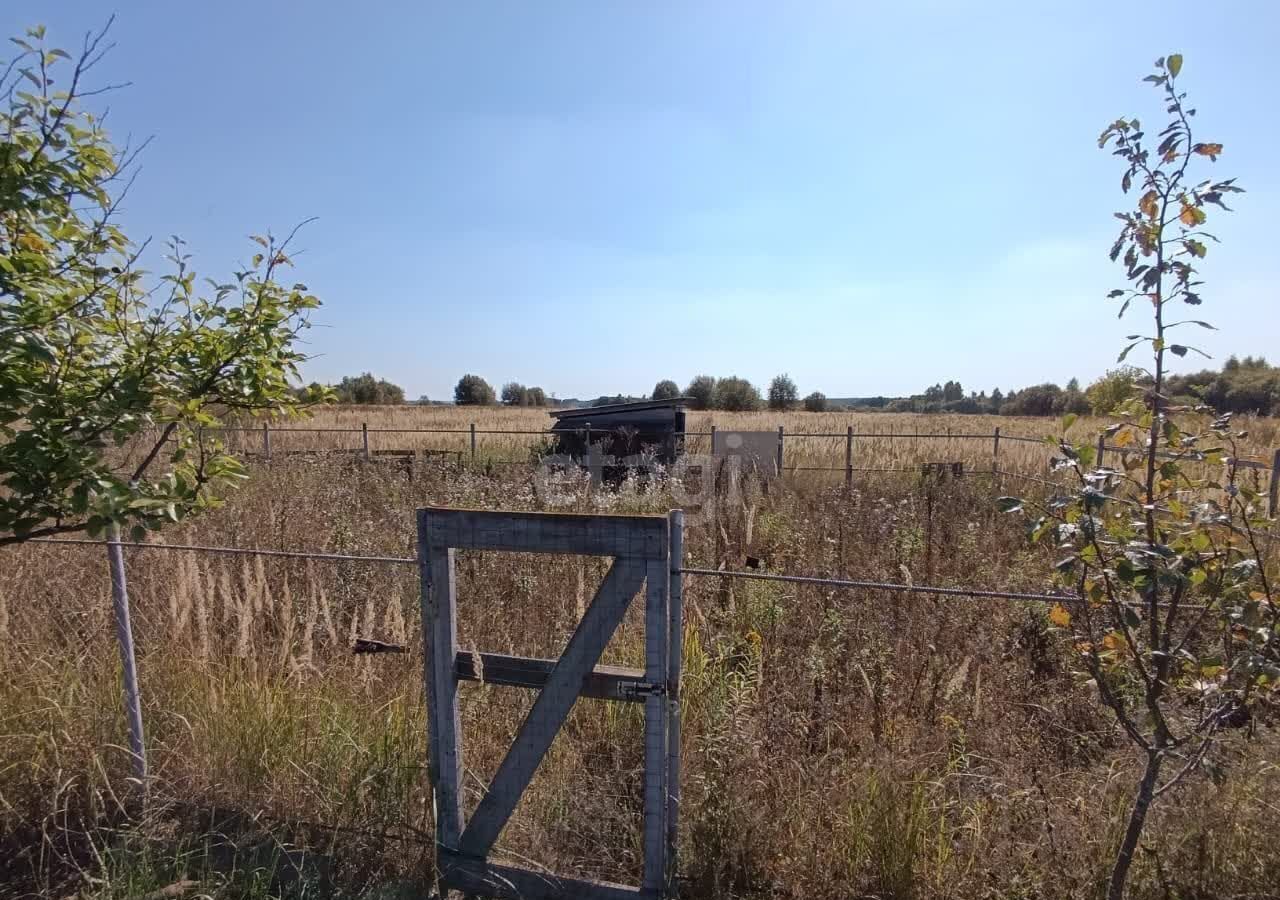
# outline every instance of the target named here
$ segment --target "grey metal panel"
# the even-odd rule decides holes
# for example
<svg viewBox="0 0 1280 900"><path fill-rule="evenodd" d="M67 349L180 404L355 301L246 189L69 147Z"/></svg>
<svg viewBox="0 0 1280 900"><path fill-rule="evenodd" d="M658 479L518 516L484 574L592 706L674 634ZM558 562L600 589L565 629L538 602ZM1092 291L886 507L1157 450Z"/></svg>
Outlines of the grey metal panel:
<svg viewBox="0 0 1280 900"><path fill-rule="evenodd" d="M520 657L494 653L469 652L461 649L456 656L455 668L459 679L507 686L540 689L544 687L558 661L552 660ZM630 702L643 701L643 694L636 691L636 687L647 683L644 670L597 665L583 680L579 689L580 695L591 698Z"/></svg>
<svg viewBox="0 0 1280 900"><path fill-rule="evenodd" d="M430 541L435 545L455 548L521 552L601 555L646 559L665 558L667 521L665 517L613 516L546 513L519 513L430 508L427 523Z"/></svg>
<svg viewBox="0 0 1280 900"><path fill-rule="evenodd" d="M458 847L466 855L481 857L488 853L510 816L538 766L575 703L583 681L598 662L608 641L624 617L626 609L645 576L645 568L640 562L620 557L614 562L525 720L461 838ZM665 532L666 518L655 520L661 523Z"/></svg>
<svg viewBox="0 0 1280 900"><path fill-rule="evenodd" d="M459 891L469 895L503 898L507 900L563 900L568 897L583 900L657 900L659 895L654 891L612 883L564 877L546 873L539 873L491 861L442 852L440 862L440 879L442 887Z"/></svg>

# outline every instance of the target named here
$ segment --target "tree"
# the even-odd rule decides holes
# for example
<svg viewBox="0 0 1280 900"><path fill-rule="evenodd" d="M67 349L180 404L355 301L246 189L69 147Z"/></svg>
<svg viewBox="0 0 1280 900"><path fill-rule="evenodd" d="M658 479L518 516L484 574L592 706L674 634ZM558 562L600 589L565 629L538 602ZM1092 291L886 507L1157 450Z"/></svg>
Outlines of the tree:
<svg viewBox="0 0 1280 900"><path fill-rule="evenodd" d="M673 380L665 379L658 382L655 386L650 399L657 400L665 400L678 398L680 394L678 386Z"/></svg>
<svg viewBox="0 0 1280 900"><path fill-rule="evenodd" d="M171 240L168 273L151 283L138 264L147 242L133 243L114 219L132 176L136 151L114 147L99 118L80 103L102 90L86 91L85 80L103 56L106 29L86 39L77 57L46 46L44 29L37 26L15 41L21 52L0 75L0 94L7 103L0 115L0 355L0 545L82 530L98 536L113 524L131 526L133 538L220 502L225 490L246 476L243 467L225 452L214 431L225 415L289 415L322 392L297 394L298 338L319 302L302 284L283 285L276 280L290 267L289 237L256 236L251 263L201 292L182 241Z"/></svg>
<svg viewBox="0 0 1280 900"><path fill-rule="evenodd" d="M1011 392L1005 400L1001 409L1002 414L1018 416L1053 416L1060 408L1062 392L1058 385L1051 383L1045 383L1038 385L1033 385L1016 392Z"/></svg>
<svg viewBox="0 0 1280 900"><path fill-rule="evenodd" d="M753 411L759 409L763 402L758 391L748 380L735 376L731 376L716 382L712 403L713 408L729 411Z"/></svg>
<svg viewBox="0 0 1280 900"><path fill-rule="evenodd" d="M496 401L496 395L489 383L479 376L467 374L460 379L454 390L454 402L458 405L493 405Z"/></svg>
<svg viewBox="0 0 1280 900"><path fill-rule="evenodd" d="M405 399L404 389L383 379L377 379L370 373L366 372L356 377L345 376L334 390L337 402L347 404L382 405L396 405L403 404Z"/></svg>
<svg viewBox="0 0 1280 900"><path fill-rule="evenodd" d="M1102 416L1109 415L1136 394L1138 382L1142 375L1141 370L1131 366L1122 366L1109 370L1086 389L1085 394L1094 415Z"/></svg>
<svg viewBox="0 0 1280 900"><path fill-rule="evenodd" d="M548 404L548 399L546 393L541 387L534 386L527 389L525 393L525 405L533 407L546 407Z"/></svg>
<svg viewBox="0 0 1280 900"><path fill-rule="evenodd" d="M1000 413L1002 406L1006 399L1001 391L997 386L991 393L989 402L990 408L993 413Z"/></svg>
<svg viewBox="0 0 1280 900"><path fill-rule="evenodd" d="M706 410L712 408L717 382L714 377L707 375L698 375L689 383L685 393L691 400L691 406L698 410Z"/></svg>
<svg viewBox="0 0 1280 900"><path fill-rule="evenodd" d="M527 400L527 389L521 384L514 382L508 382L503 387L501 393L501 400L502 404L510 406L519 406L528 405Z"/></svg>
<svg viewBox="0 0 1280 900"><path fill-rule="evenodd" d="M944 402L951 403L964 400L964 393L961 383L957 381L948 381L944 386L942 390L942 398Z"/></svg>
<svg viewBox="0 0 1280 900"><path fill-rule="evenodd" d="M1122 403L1104 437L1136 451L1118 459L1118 468L1097 466L1091 440L1074 446L1063 437L1053 469L1070 474L1076 486L1071 496L1056 496L1040 506L1032 537L1053 540L1059 573L1077 589L1080 598L1049 613L1056 626L1071 633L1077 657L1143 765L1109 880L1108 898L1121 899L1152 803L1197 770L1222 730L1248 723L1257 707L1276 702L1280 680L1280 607L1273 560L1264 557L1261 533L1268 525L1259 495L1224 463L1237 452L1230 414L1204 417L1171 405L1165 395L1169 353L1182 357L1195 348L1177 341L1186 327L1212 327L1198 318L1174 321L1173 303L1201 306L1199 266L1214 238L1204 230L1210 205L1226 209L1224 197L1239 190L1233 179L1190 181L1191 167L1223 154L1222 144L1193 140L1190 110L1176 84L1183 58L1177 54L1159 60L1147 81L1154 84L1170 117L1153 149L1137 119L1118 119L1101 133L1099 147L1111 145L1125 167L1121 187L1140 193L1134 208L1115 214L1123 225L1109 255L1123 263L1128 286L1111 291L1123 315L1130 307L1151 313L1150 333L1132 336L1118 361L1140 346L1151 350L1151 389ZM1006 509L1025 509L1024 501L1005 497ZM1161 783L1162 772L1170 762L1178 768Z"/></svg>
<svg viewBox="0 0 1280 900"><path fill-rule="evenodd" d="M828 407L826 396L822 392L815 391L805 397L803 402L805 410L809 412L826 412Z"/></svg>
<svg viewBox="0 0 1280 900"><path fill-rule="evenodd" d="M774 377L770 385L768 393L768 407L773 410L788 410L797 404L798 392L795 383L787 374L783 373Z"/></svg>

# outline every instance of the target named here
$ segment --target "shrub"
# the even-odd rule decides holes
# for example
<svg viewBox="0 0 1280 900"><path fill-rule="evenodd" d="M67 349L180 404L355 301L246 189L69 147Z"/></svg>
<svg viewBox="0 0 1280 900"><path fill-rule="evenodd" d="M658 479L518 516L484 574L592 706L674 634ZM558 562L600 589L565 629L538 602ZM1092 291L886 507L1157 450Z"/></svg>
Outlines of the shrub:
<svg viewBox="0 0 1280 900"><path fill-rule="evenodd" d="M458 382L454 391L454 400L457 405L493 405L496 401L496 395L489 383L479 376L471 374L466 374Z"/></svg>
<svg viewBox="0 0 1280 900"><path fill-rule="evenodd" d="M680 394L678 386L673 380L665 379L658 382L655 386L650 399L657 400L664 400L678 398Z"/></svg>
<svg viewBox="0 0 1280 900"><path fill-rule="evenodd" d="M774 377L770 385L768 395L768 407L773 410L787 410L795 406L798 398L798 392L795 383L787 374L783 373Z"/></svg>
<svg viewBox="0 0 1280 900"><path fill-rule="evenodd" d="M712 409L717 383L714 377L707 375L698 375L690 383L685 392L686 396L691 397L693 409L703 410Z"/></svg>
<svg viewBox="0 0 1280 900"><path fill-rule="evenodd" d="M398 405L405 403L405 394L403 388L383 379L377 379L370 373L366 372L356 377L345 376L333 391L338 403L376 405Z"/></svg>
<svg viewBox="0 0 1280 900"><path fill-rule="evenodd" d="M711 404L714 408L729 411L753 411L759 409L762 404L762 399L757 389L748 380L735 376L731 376L716 382Z"/></svg>
<svg viewBox="0 0 1280 900"><path fill-rule="evenodd" d="M825 412L828 408L828 404L826 396L822 392L815 391L805 397L803 403L805 410L809 412Z"/></svg>

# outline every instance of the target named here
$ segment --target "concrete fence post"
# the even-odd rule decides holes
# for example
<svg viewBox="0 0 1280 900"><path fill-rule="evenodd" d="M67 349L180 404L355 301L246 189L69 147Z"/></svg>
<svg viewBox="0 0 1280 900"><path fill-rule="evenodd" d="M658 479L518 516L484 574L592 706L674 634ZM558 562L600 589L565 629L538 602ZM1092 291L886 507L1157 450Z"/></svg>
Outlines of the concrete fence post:
<svg viewBox="0 0 1280 900"><path fill-rule="evenodd" d="M264 422L262 428L262 443L264 456L266 460L271 460L271 448L269 423Z"/></svg>
<svg viewBox="0 0 1280 900"><path fill-rule="evenodd" d="M125 712L127 721L133 774L140 784L146 787L147 767L136 663L125 568L118 526L112 525L108 531L107 553L110 572L113 608L118 646L122 668Z"/></svg>
<svg viewBox="0 0 1280 900"><path fill-rule="evenodd" d="M717 427L713 423L710 427L710 455L714 457L716 450L716 441Z"/></svg>

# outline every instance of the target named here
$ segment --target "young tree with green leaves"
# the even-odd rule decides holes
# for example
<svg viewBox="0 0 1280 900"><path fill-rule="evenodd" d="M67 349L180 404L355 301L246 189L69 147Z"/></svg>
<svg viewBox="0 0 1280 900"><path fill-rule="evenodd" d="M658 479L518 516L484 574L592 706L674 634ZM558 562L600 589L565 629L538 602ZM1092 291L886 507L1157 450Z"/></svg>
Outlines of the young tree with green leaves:
<svg viewBox="0 0 1280 900"><path fill-rule="evenodd" d="M1234 477L1235 440L1229 414L1220 416L1205 408L1175 406L1166 396L1168 353L1182 356L1195 348L1176 339L1188 327L1212 327L1202 320L1177 318L1177 305L1201 306L1198 266L1213 238L1204 228L1210 206L1225 209L1224 196L1240 191L1233 179L1193 181L1193 167L1222 155L1222 144L1196 141L1192 124L1195 113L1177 86L1182 56L1159 59L1148 81L1159 90L1170 120L1151 141L1137 119L1118 119L1103 131L1098 145L1111 146L1125 167L1121 188L1138 192L1136 207L1115 214L1122 224L1110 258L1123 261L1128 286L1111 292L1123 314L1131 308L1150 311L1150 331L1131 335L1119 361L1141 346L1150 350L1152 367L1144 394L1121 403L1105 437L1132 452L1115 454L1115 466L1098 466L1092 442L1075 445L1061 438L1053 468L1071 475L1075 488L1038 504L1002 497L1006 510L1037 510L1032 537L1054 543L1061 577L1075 586L1080 598L1052 610L1050 619L1072 638L1078 660L1136 751L1142 768L1107 888L1110 900L1122 898L1151 804L1197 770L1223 734L1261 713L1274 715L1280 695L1280 602L1276 556L1264 539L1263 499Z"/></svg>
<svg viewBox="0 0 1280 900"><path fill-rule="evenodd" d="M19 54L0 67L0 93L7 101L0 113L0 484L0 545L84 530L96 536L112 525L132 526L134 538L218 502L224 490L246 475L241 465L224 451L213 430L228 416L291 414L309 398L291 387L303 359L297 341L318 301L303 285L282 283L291 238L256 237L252 260L229 279L199 287L181 240L172 240L168 273L153 282L139 264L147 243L132 243L115 219L127 192L137 151L113 146L98 115L82 107L81 100L104 92L85 88L87 78L103 56L106 30L87 36L77 57L46 45L42 26L14 40Z"/></svg>
<svg viewBox="0 0 1280 900"><path fill-rule="evenodd" d="M491 385L482 377L472 374L467 374L461 377L454 390L454 399L456 405L492 405L497 402L497 397Z"/></svg>

